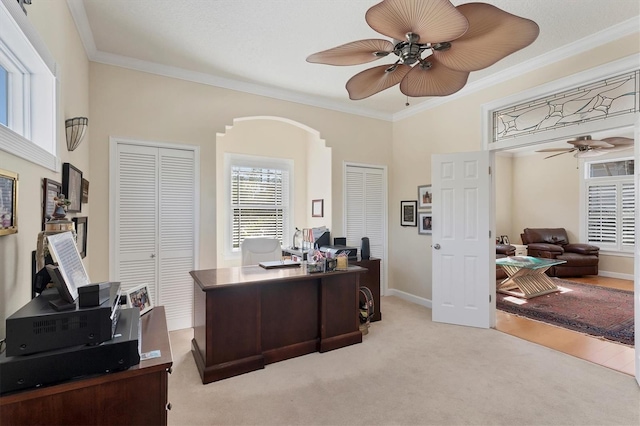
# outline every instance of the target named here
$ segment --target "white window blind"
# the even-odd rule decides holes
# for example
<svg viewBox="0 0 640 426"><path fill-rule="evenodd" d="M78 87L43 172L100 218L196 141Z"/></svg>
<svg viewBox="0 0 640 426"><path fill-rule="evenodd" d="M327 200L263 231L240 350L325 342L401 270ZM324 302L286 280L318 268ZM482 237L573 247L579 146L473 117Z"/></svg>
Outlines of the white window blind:
<svg viewBox="0 0 640 426"><path fill-rule="evenodd" d="M625 252L633 251L635 240L635 187L633 181L633 161L618 161L587 163L586 189L587 203L586 233L588 242L596 245L605 250ZM626 167L615 167L622 164Z"/></svg>
<svg viewBox="0 0 640 426"><path fill-rule="evenodd" d="M233 251L238 251L243 240L249 237L264 237L275 238L281 241L288 241L289 203L289 171L285 169L264 167L233 165L231 169L231 218L232 222L231 245Z"/></svg>

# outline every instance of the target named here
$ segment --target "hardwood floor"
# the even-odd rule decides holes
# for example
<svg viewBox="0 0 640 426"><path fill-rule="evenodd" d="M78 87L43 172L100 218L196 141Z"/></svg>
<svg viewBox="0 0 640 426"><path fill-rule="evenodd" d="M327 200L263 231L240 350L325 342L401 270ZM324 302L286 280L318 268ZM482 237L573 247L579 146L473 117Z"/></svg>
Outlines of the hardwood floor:
<svg viewBox="0 0 640 426"><path fill-rule="evenodd" d="M635 375L635 351L633 347L607 341L555 326L509 314L496 309L496 329L518 337L568 354L630 375ZM633 281L596 276L587 276L576 278L570 278L571 281L633 291Z"/></svg>

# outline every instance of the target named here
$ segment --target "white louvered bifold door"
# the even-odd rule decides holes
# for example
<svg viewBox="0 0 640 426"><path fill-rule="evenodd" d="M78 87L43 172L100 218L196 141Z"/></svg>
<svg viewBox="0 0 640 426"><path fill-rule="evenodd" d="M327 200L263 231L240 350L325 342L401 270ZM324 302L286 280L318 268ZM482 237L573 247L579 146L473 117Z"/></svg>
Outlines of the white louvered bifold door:
<svg viewBox="0 0 640 426"><path fill-rule="evenodd" d="M195 198L194 152L172 149L159 149L159 156L159 192L160 196L159 213L159 253L160 257L159 270L158 304L164 305L169 329L181 329L192 327L193 280L188 272L194 270L194 256Z"/></svg>
<svg viewBox="0 0 640 426"><path fill-rule="evenodd" d="M381 259L381 292L385 287L387 262L386 255L386 175L383 168L347 165L345 169L345 235L349 246L361 247L362 237L369 237L371 256Z"/></svg>
<svg viewBox="0 0 640 426"><path fill-rule="evenodd" d="M116 180L115 251L115 281L120 281L122 290L127 290L141 284L148 284L152 301L157 304L157 245L158 211L157 183L158 179L158 149L140 146L118 144L117 149Z"/></svg>
<svg viewBox="0 0 640 426"><path fill-rule="evenodd" d="M122 143L117 144L115 227L115 280L121 282L122 289L126 290L141 284L147 284L154 304L164 306L169 330L192 327L193 305L193 281L188 273L195 267L195 196L196 180L195 153L191 150L173 149Z"/></svg>

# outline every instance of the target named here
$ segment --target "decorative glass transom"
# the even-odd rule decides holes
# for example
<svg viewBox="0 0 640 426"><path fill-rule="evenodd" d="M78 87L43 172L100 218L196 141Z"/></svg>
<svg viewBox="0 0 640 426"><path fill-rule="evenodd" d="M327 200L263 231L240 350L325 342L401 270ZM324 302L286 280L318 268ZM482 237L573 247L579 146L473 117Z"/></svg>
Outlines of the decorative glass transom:
<svg viewBox="0 0 640 426"><path fill-rule="evenodd" d="M496 142L555 129L627 114L633 114L640 111L640 71L636 70L628 73L605 79L527 102L493 111L493 129L492 142Z"/></svg>

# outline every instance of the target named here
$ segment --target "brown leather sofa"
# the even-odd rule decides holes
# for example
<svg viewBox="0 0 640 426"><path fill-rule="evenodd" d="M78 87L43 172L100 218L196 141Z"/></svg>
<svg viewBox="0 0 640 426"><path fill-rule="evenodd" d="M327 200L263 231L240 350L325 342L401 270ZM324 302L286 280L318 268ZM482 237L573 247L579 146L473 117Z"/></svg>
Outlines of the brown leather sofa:
<svg viewBox="0 0 640 426"><path fill-rule="evenodd" d="M553 266L546 271L546 275L557 277L563 277L589 275L598 275L599 251L599 247L588 244L574 243L570 243L565 228L525 228L521 236L523 244L527 245L528 255L533 257L555 259L567 261L559 265Z"/></svg>
<svg viewBox="0 0 640 426"><path fill-rule="evenodd" d="M512 245L500 244L496 244L496 259L503 258L509 256L515 256L516 247ZM507 278L507 275L503 268L496 264L496 279L501 280Z"/></svg>

